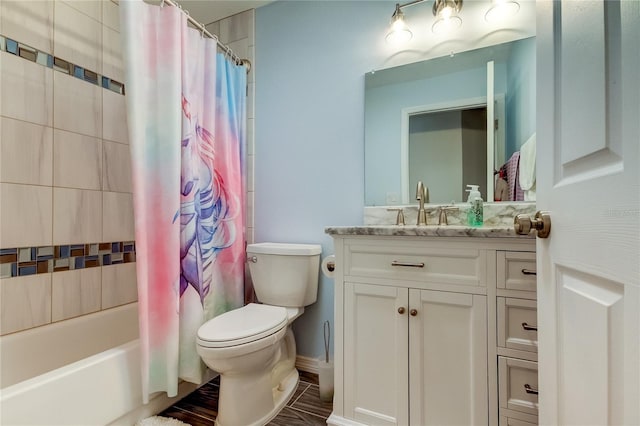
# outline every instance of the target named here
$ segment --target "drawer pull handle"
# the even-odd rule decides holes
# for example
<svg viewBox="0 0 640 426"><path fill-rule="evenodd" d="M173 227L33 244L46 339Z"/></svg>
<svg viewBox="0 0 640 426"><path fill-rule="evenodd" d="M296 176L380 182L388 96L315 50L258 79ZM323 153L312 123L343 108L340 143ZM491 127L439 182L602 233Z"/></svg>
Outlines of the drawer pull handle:
<svg viewBox="0 0 640 426"><path fill-rule="evenodd" d="M536 331L538 330L537 326L531 326L529 325L525 322L522 323L522 328L527 331Z"/></svg>
<svg viewBox="0 0 640 426"><path fill-rule="evenodd" d="M417 316L417 312L418 313L416 309L411 309L410 311L410 315L413 316Z"/></svg>
<svg viewBox="0 0 640 426"><path fill-rule="evenodd" d="M422 262L415 262L417 263L410 262L392 261L390 265L394 266L411 267L422 268L426 265Z"/></svg>
<svg viewBox="0 0 640 426"><path fill-rule="evenodd" d="M525 384L524 386L526 393L531 394L538 395L538 393L539 393L537 389L532 388L529 384Z"/></svg>
<svg viewBox="0 0 640 426"><path fill-rule="evenodd" d="M404 307L399 307L397 311L398 311L398 313L402 315L403 313L404 315L405 309Z"/></svg>
<svg viewBox="0 0 640 426"><path fill-rule="evenodd" d="M522 274L527 275L537 275L537 274L535 270L531 270L523 268L522 271L521 269Z"/></svg>

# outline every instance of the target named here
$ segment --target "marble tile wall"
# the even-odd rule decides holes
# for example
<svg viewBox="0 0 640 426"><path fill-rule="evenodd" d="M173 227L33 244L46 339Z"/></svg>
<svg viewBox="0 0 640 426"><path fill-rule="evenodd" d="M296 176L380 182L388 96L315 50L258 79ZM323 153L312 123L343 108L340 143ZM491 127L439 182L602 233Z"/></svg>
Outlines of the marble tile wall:
<svg viewBox="0 0 640 426"><path fill-rule="evenodd" d="M0 335L12 333L136 301L135 256L132 187L123 85L124 75L119 36L118 3L111 0L1 0L0 12L0 142Z"/></svg>

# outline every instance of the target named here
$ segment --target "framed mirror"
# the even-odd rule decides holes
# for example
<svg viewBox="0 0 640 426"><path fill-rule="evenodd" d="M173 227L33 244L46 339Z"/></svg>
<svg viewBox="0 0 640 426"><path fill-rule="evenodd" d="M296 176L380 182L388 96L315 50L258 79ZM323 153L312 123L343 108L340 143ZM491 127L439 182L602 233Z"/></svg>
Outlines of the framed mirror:
<svg viewBox="0 0 640 426"><path fill-rule="evenodd" d="M368 73L365 77L365 206L409 204L414 203L416 182L421 179L429 189L431 203L466 202L465 186L471 184L479 184L484 201L494 201L495 176L535 133L535 38L531 37L452 55ZM518 201L514 195L508 201Z"/></svg>

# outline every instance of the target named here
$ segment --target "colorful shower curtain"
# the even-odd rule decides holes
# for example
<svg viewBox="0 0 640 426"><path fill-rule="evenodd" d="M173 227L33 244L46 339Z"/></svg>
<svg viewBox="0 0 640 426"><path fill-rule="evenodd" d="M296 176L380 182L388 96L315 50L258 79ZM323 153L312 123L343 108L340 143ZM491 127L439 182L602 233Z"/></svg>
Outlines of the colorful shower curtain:
<svg viewBox="0 0 640 426"><path fill-rule="evenodd" d="M121 32L126 74L125 81L127 114L133 178L137 263L137 272L143 399L146 404L150 394L159 391L176 396L179 378L196 384L202 381L205 367L196 351L196 334L199 327L212 317L242 305L245 250L244 237L244 170L246 91L246 70L217 52L215 40L203 37L200 31L188 27L186 15L178 7L149 5L140 0L120 0Z"/></svg>

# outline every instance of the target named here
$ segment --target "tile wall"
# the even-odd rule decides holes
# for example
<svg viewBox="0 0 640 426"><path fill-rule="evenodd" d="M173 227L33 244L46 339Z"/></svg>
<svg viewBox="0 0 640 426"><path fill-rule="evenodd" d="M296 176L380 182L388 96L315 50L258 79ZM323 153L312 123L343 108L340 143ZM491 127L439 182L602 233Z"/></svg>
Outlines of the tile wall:
<svg viewBox="0 0 640 426"><path fill-rule="evenodd" d="M0 334L4 335L137 301L132 189L123 86L124 77L119 36L119 15L117 2L109 0L36 0L24 1L1 0L0 10L0 125Z"/></svg>

